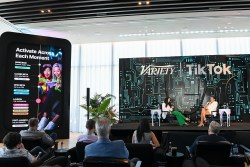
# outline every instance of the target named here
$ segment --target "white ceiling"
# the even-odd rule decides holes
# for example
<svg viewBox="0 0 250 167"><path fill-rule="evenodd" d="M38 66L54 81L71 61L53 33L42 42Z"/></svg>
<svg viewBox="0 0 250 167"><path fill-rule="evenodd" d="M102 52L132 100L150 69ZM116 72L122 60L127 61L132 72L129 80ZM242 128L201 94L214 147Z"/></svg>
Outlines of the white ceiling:
<svg viewBox="0 0 250 167"><path fill-rule="evenodd" d="M192 38L231 37L235 37L250 36L250 10L246 10L242 11L218 11L189 13L171 14L146 15L140 16L115 17L111 18L88 19L76 20L71 20L37 23L16 25L22 32L40 35L58 37L68 39L74 44L79 43L108 42L124 41L145 40L174 39ZM125 37L120 36L124 34L135 34ZM228 32L219 33L223 30L227 30ZM159 33L166 33L160 36ZM197 31L203 31L202 33L198 33ZM234 32L238 30L240 32ZM165 34L167 33L173 33L171 34Z"/></svg>

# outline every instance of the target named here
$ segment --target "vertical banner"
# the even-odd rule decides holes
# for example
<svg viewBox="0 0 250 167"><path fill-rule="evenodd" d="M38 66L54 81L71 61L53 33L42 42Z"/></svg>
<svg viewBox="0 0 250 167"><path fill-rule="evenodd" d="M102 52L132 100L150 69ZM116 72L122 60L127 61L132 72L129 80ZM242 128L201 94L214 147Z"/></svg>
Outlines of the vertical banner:
<svg viewBox="0 0 250 167"><path fill-rule="evenodd" d="M40 36L14 33L3 33L1 37L1 62L1 79L2 77L1 88L1 113L3 127L8 130L17 131L28 128L28 122L29 118L35 117L40 120L39 127L42 130L58 131L58 137L68 138L69 130L69 101L70 69L71 49L71 45L67 40Z"/></svg>
<svg viewBox="0 0 250 167"><path fill-rule="evenodd" d="M215 96L220 106L228 104L232 112L231 114L232 120L241 121L250 121L249 112L249 92L248 88L249 82L249 74L250 55L217 55L215 56L193 56L171 57L142 58L120 59L119 62L120 97L119 102L120 110L120 120L128 122L141 119L141 117L150 117L150 109L156 109L164 100L164 98L169 96L174 100L174 104L177 109L183 112L193 112L200 108L204 104L208 101L211 95Z"/></svg>

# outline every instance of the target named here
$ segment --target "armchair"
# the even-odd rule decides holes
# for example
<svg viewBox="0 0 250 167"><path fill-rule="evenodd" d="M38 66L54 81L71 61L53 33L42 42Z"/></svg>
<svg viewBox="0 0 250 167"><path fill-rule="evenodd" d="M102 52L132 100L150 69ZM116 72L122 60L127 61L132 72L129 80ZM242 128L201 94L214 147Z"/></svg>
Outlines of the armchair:
<svg viewBox="0 0 250 167"><path fill-rule="evenodd" d="M206 166L218 166L237 167L244 166L243 162L237 163L236 164L230 156L231 154L231 149L232 145L230 142L224 141L214 143L205 141L200 141L197 146L196 153L195 155L191 155L189 151L189 147L187 145L186 148L190 158L191 156L191 160L193 165L190 165L190 163L184 162L183 167L190 166L190 167L193 166L197 167L204 166L204 163L208 165Z"/></svg>
<svg viewBox="0 0 250 167"><path fill-rule="evenodd" d="M230 160L231 146L232 146L230 142L224 141L214 143L202 141L198 143L196 151L196 157L199 157L204 159L211 165L230 165Z"/></svg>
<svg viewBox="0 0 250 167"><path fill-rule="evenodd" d="M245 161L248 166L250 165L250 149L244 145L240 145L239 150L240 148L240 153L244 154L245 158Z"/></svg>
<svg viewBox="0 0 250 167"><path fill-rule="evenodd" d="M39 137L22 137L22 142L26 150L27 149L29 151L33 149L34 147L38 146L42 146L42 139Z"/></svg>
<svg viewBox="0 0 250 167"><path fill-rule="evenodd" d="M35 137L31 136L33 137L22 137L22 142L26 150L27 149L29 151L33 149L34 147L38 146L42 147L45 151L50 151L51 148L57 149L58 147L58 143L56 140L54 143L54 145L50 146L52 147L49 147L43 143L42 138L40 137Z"/></svg>
<svg viewBox="0 0 250 167"><path fill-rule="evenodd" d="M79 142L77 142L76 145L76 152L77 162L82 162L85 156L85 146L91 143Z"/></svg>
<svg viewBox="0 0 250 167"><path fill-rule="evenodd" d="M86 167L128 167L130 166L129 159L124 159L108 157L88 157L83 160L83 166Z"/></svg>
<svg viewBox="0 0 250 167"><path fill-rule="evenodd" d="M136 144L126 143L126 146L129 152L129 159L135 158L139 158L142 161L141 166L144 167L152 167L154 162L154 159L153 148L151 144Z"/></svg>
<svg viewBox="0 0 250 167"><path fill-rule="evenodd" d="M21 157L0 157L0 166L3 167L8 167L6 166L15 167L30 167L32 166L29 160L25 157L19 156Z"/></svg>
<svg viewBox="0 0 250 167"><path fill-rule="evenodd" d="M209 120L207 122L208 124L213 121L214 121L216 117L219 117L219 108L220 108L218 103L216 110L215 111L211 111L211 114L210 115L206 115L206 120Z"/></svg>

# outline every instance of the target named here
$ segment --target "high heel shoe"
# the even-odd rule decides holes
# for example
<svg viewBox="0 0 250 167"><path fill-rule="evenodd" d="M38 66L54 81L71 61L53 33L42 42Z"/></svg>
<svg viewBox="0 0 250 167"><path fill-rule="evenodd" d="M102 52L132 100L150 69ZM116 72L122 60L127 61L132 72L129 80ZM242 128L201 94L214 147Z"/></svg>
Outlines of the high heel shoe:
<svg viewBox="0 0 250 167"><path fill-rule="evenodd" d="M204 124L199 124L198 127L204 127Z"/></svg>

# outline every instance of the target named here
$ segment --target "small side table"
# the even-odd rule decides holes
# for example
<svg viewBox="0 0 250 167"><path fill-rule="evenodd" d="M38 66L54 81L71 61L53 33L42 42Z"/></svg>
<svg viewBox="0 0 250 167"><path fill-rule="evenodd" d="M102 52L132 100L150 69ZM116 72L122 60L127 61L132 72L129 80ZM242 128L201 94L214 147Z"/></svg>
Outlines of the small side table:
<svg viewBox="0 0 250 167"><path fill-rule="evenodd" d="M152 122L152 126L154 126L153 120L154 116L154 114L158 113L156 114L158 114L159 126L160 126L161 110L162 109L151 109L151 116Z"/></svg>
<svg viewBox="0 0 250 167"><path fill-rule="evenodd" d="M231 109L219 109L220 119L220 123L222 127L223 123L223 113L225 112L227 116L227 127L231 126L230 125L230 119Z"/></svg>
<svg viewBox="0 0 250 167"><path fill-rule="evenodd" d="M173 156L171 152L167 152L169 153L166 153L166 157L167 165L169 167L182 167L182 164L185 158L183 153L179 152L176 153L176 156Z"/></svg>

